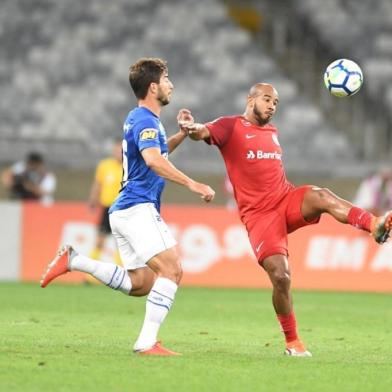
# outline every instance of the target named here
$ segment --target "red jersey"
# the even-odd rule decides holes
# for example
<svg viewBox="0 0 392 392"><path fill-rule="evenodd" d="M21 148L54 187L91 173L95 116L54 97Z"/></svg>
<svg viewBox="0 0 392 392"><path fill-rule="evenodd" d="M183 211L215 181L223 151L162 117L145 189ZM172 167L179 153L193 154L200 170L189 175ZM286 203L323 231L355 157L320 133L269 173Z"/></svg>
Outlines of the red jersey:
<svg viewBox="0 0 392 392"><path fill-rule="evenodd" d="M234 193L242 221L246 223L259 213L274 210L280 202L294 186L287 180L282 162L282 152L277 135L277 128L270 123L263 126L258 126L251 123L242 116L229 116L219 118L209 123L205 124L210 133L209 143L215 145L219 148L225 162L227 172L234 189Z"/></svg>

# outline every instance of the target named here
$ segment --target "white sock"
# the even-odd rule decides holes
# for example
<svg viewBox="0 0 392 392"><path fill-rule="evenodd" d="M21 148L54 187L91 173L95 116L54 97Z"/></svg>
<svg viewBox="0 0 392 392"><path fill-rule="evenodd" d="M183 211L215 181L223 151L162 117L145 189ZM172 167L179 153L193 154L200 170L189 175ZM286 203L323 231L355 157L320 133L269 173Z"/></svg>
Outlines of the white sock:
<svg viewBox="0 0 392 392"><path fill-rule="evenodd" d="M147 298L146 305L146 311L145 318L142 329L134 346L134 350L137 351L147 349L153 346L156 342L159 329L171 307L178 287L176 283L166 278L159 277L155 282Z"/></svg>
<svg viewBox="0 0 392 392"><path fill-rule="evenodd" d="M128 296L132 287L131 280L127 272L124 268L114 264L98 261L76 253L75 251L75 255L71 257L70 264L70 269L83 272L90 274L107 286L115 290L119 290Z"/></svg>

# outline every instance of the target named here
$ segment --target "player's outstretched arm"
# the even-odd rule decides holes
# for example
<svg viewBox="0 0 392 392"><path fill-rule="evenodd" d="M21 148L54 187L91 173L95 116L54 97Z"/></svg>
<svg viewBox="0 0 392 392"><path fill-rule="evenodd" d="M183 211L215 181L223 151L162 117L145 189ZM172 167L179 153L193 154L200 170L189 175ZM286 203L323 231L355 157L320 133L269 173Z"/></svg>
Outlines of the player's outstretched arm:
<svg viewBox="0 0 392 392"><path fill-rule="evenodd" d="M209 130L204 124L191 122L187 122L182 124L182 129L186 130L186 131L191 139L196 141L208 139L210 138L210 132Z"/></svg>
<svg viewBox="0 0 392 392"><path fill-rule="evenodd" d="M164 178L178 184L186 186L190 190L200 195L203 200L207 202L212 201L215 195L215 191L207 185L195 181L176 168L174 165L162 156L159 148L152 147L144 149L141 153L146 163L155 173Z"/></svg>
<svg viewBox="0 0 392 392"><path fill-rule="evenodd" d="M179 111L179 112L177 116L177 120L180 130L175 134L168 138L167 144L168 146L168 150L169 154L175 150L182 142L188 135L186 131L181 126L182 122L194 122L194 120L190 111L190 110L184 108Z"/></svg>
<svg viewBox="0 0 392 392"><path fill-rule="evenodd" d="M171 154L182 142L187 136L187 133L184 131L180 129L177 133L169 137L167 141L168 149L168 153Z"/></svg>

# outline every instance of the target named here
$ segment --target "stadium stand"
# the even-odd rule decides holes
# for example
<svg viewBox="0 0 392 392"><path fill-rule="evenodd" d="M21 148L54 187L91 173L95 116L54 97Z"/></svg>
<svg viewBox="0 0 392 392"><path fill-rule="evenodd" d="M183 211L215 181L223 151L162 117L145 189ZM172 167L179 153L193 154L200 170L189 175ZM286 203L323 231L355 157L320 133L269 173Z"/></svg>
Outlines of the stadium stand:
<svg viewBox="0 0 392 392"><path fill-rule="evenodd" d="M318 48L328 47L329 54L335 53L337 57L346 57L351 58L358 62L363 68L365 81L364 88L361 92L361 96L366 96L367 99L362 100L362 110L366 113L370 113L373 117L373 132L380 141L374 159L381 154L388 158L392 150L391 136L392 118L392 2L388 0L380 0L376 2L369 0L358 1L352 0L304 0L299 2L293 2L294 13L302 19L310 30L310 34L315 34L323 44ZM324 57L319 48L318 56Z"/></svg>
<svg viewBox="0 0 392 392"><path fill-rule="evenodd" d="M242 112L248 87L259 80L273 83L280 93L281 107L275 121L281 130L281 140L285 150L285 163L293 170L306 172L332 170L335 162L355 162L355 154L346 135L329 123L317 104L303 94L295 80L288 77L260 42L256 42L249 33L235 24L228 16L226 6L216 0L155 2L151 0L75 1L54 2L49 0L23 1L4 0L0 6L0 52L3 60L0 64L0 85L4 99L0 100L1 136L0 157L2 162L14 160L16 153L21 155L32 148L44 150L51 161L60 165L92 167L103 152L105 141L121 132L122 122L130 106L135 103L128 85L127 72L129 65L141 56L160 56L168 59L175 90L173 101L162 117L170 134L176 128L175 115L180 107L189 107L199 121L207 121L222 115ZM222 164L216 152L203 146L186 142L173 158L180 167L202 172L222 172ZM332 13L339 1L308 0L300 3L302 12L328 25L328 18L317 10L317 4L322 4L322 10ZM389 51L387 34L377 40L378 54L388 56ZM334 30L330 24L328 39L331 44L337 39ZM353 28L346 40L359 36L358 28Z"/></svg>

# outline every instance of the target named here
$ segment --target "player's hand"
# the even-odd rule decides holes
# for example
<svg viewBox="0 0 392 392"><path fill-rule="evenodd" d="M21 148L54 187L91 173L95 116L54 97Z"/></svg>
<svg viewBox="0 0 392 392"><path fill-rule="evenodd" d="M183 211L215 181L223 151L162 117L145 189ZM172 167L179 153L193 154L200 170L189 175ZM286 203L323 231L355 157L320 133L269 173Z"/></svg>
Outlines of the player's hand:
<svg viewBox="0 0 392 392"><path fill-rule="evenodd" d="M192 182L189 186L189 189L194 192L199 194L201 197L205 202L209 202L213 200L215 195L215 191L209 186L201 183L196 182Z"/></svg>
<svg viewBox="0 0 392 392"><path fill-rule="evenodd" d="M199 132L204 129L204 125L199 123L195 123L194 121L185 121L187 122L182 122L181 127L182 125L182 129L183 129L189 134L195 134Z"/></svg>
<svg viewBox="0 0 392 392"><path fill-rule="evenodd" d="M188 135L191 139L196 141L201 140L204 138L206 128L203 124L191 122L185 122L183 123L182 124L182 128Z"/></svg>
<svg viewBox="0 0 392 392"><path fill-rule="evenodd" d="M187 134L187 132L185 128L183 128L183 124L193 123L194 121L194 119L192 115L190 110L184 108L180 110L177 116L177 121L181 131Z"/></svg>

